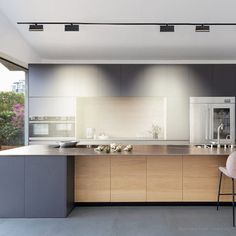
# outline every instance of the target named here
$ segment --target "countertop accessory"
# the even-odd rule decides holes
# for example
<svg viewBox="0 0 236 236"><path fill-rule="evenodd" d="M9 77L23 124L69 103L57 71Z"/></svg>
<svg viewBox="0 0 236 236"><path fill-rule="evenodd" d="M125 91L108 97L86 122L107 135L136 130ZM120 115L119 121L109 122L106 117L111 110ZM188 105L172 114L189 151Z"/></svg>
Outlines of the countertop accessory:
<svg viewBox="0 0 236 236"><path fill-rule="evenodd" d="M76 146L78 142L79 141L60 141L59 144L60 148L71 148L76 147Z"/></svg>
<svg viewBox="0 0 236 236"><path fill-rule="evenodd" d="M110 153L110 145L101 145L96 148L94 150L99 152L103 152L103 151L107 153Z"/></svg>
<svg viewBox="0 0 236 236"><path fill-rule="evenodd" d="M156 123L154 122L152 125L152 127L150 131L149 131L152 135L153 139L158 139L158 137L161 131L161 127Z"/></svg>
<svg viewBox="0 0 236 236"><path fill-rule="evenodd" d="M132 145L128 145L122 150L129 152L131 152L133 148L133 146Z"/></svg>
<svg viewBox="0 0 236 236"><path fill-rule="evenodd" d="M94 128L86 128L86 138L89 139L93 139L94 138L95 130Z"/></svg>

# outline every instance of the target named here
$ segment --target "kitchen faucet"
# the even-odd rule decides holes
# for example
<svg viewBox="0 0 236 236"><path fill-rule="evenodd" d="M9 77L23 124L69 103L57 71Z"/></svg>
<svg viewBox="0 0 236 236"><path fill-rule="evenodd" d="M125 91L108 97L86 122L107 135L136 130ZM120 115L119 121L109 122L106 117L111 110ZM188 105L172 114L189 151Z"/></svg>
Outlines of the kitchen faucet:
<svg viewBox="0 0 236 236"><path fill-rule="evenodd" d="M224 126L222 122L218 127L217 130L217 147L220 148L220 130L223 130Z"/></svg>

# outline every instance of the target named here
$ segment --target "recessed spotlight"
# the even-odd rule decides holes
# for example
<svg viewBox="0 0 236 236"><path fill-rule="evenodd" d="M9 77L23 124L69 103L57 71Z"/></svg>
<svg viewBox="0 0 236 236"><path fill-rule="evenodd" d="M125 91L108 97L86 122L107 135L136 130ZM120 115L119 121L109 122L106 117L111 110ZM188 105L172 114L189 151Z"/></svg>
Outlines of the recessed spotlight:
<svg viewBox="0 0 236 236"><path fill-rule="evenodd" d="M75 31L73 32L77 31L78 33L79 29L79 25L77 24L68 24L70 25L65 25L65 31L69 32L70 31Z"/></svg>
<svg viewBox="0 0 236 236"><path fill-rule="evenodd" d="M170 25L166 24L168 25L161 25L160 28L160 32L174 32L175 31L174 26L175 25Z"/></svg>
<svg viewBox="0 0 236 236"><path fill-rule="evenodd" d="M196 25L195 32L210 32L210 26L208 25Z"/></svg>
<svg viewBox="0 0 236 236"><path fill-rule="evenodd" d="M30 25L29 26L29 31L43 31L44 30L43 25L37 24L32 24Z"/></svg>

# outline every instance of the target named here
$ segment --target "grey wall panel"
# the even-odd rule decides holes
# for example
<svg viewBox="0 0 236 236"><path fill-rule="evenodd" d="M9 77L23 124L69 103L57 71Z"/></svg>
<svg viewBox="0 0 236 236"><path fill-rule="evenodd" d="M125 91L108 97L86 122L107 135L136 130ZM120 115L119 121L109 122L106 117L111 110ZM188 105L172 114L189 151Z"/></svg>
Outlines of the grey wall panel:
<svg viewBox="0 0 236 236"><path fill-rule="evenodd" d="M24 217L24 192L25 188L24 183L24 157L18 157L1 157L0 160L0 217Z"/></svg>
<svg viewBox="0 0 236 236"><path fill-rule="evenodd" d="M121 65L121 95L124 96L166 96L167 80L167 71L168 65Z"/></svg>
<svg viewBox="0 0 236 236"><path fill-rule="evenodd" d="M87 97L88 96L99 96L99 89L98 70L98 66L96 65L75 65L74 68L75 84L74 82L75 92L75 96Z"/></svg>
<svg viewBox="0 0 236 236"><path fill-rule="evenodd" d="M166 65L146 65L144 75L142 79L142 83L141 86L142 90L142 94L145 96L166 96L166 90L168 83L167 78L168 66Z"/></svg>
<svg viewBox="0 0 236 236"><path fill-rule="evenodd" d="M147 65L122 65L121 68L121 96L145 96L146 92L143 87L143 82L145 74L145 71L147 67Z"/></svg>
<svg viewBox="0 0 236 236"><path fill-rule="evenodd" d="M186 65L169 65L167 69L167 73L166 78L167 82L167 86L165 90L166 96L175 97L184 97L189 96L189 84L190 86L188 71L188 66Z"/></svg>
<svg viewBox="0 0 236 236"><path fill-rule="evenodd" d="M34 156L30 157L26 157L25 160L25 217L65 217L67 214L67 204L66 200L67 196L67 185L66 181L67 177L67 158L62 156L58 157L52 156Z"/></svg>
<svg viewBox="0 0 236 236"><path fill-rule="evenodd" d="M48 97L54 96L58 97L63 96L74 96L74 88L75 90L74 83L74 66L72 65L30 65L29 68L29 95L30 97L35 96L50 96Z"/></svg>
<svg viewBox="0 0 236 236"><path fill-rule="evenodd" d="M188 65L189 75L189 95L192 96L213 96L213 90L212 73L212 69L213 65L202 65L198 64L200 65Z"/></svg>
<svg viewBox="0 0 236 236"><path fill-rule="evenodd" d="M169 99L168 106L167 128L170 132L168 138L182 139L183 137L187 137L186 133L186 129L180 130L174 129L175 123L174 116L171 115L171 108L175 110L175 106L179 106L179 110L185 111L177 115L181 121L186 121L188 117L186 106L190 96L236 96L236 65L159 65L124 64L120 65L72 65L67 67L67 65L36 65L30 66L30 96L38 95L45 96L49 94L53 96L67 96L70 90L66 88L68 81L73 85L74 92L71 92L70 95L85 97L102 96L164 96ZM53 87L58 92L51 92ZM67 79L72 77L72 81ZM176 102L173 98L177 98ZM63 69L58 69L59 66ZM62 84L60 81L64 81ZM183 104L180 103L182 100Z"/></svg>
<svg viewBox="0 0 236 236"><path fill-rule="evenodd" d="M99 65L98 68L98 80L99 84L98 86L99 92L99 96L120 96L121 92L121 80L120 82L121 66L119 65Z"/></svg>
<svg viewBox="0 0 236 236"><path fill-rule="evenodd" d="M212 84L213 90L213 96L235 96L236 94L236 66L234 65L213 65L213 74L212 78L213 78Z"/></svg>

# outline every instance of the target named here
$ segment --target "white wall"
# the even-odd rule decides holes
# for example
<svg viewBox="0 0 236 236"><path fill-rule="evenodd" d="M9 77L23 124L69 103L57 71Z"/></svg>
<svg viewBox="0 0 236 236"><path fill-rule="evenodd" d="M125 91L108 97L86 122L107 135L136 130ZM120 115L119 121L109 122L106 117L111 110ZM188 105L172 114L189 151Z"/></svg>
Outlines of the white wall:
<svg viewBox="0 0 236 236"><path fill-rule="evenodd" d="M38 55L26 42L22 37L15 27L9 22L5 15L3 15L0 11L0 57L2 57L9 60L21 65L21 66L28 67L28 63L40 62L42 60L41 59Z"/></svg>
<svg viewBox="0 0 236 236"><path fill-rule="evenodd" d="M76 110L77 133L76 135L77 139L86 138L86 128L95 128L97 135L104 133L110 137L121 138L152 138L151 129L152 131L152 124L157 124L161 129L158 138L161 140L166 139L166 97L92 97L94 98L89 97L85 98L77 97Z"/></svg>

